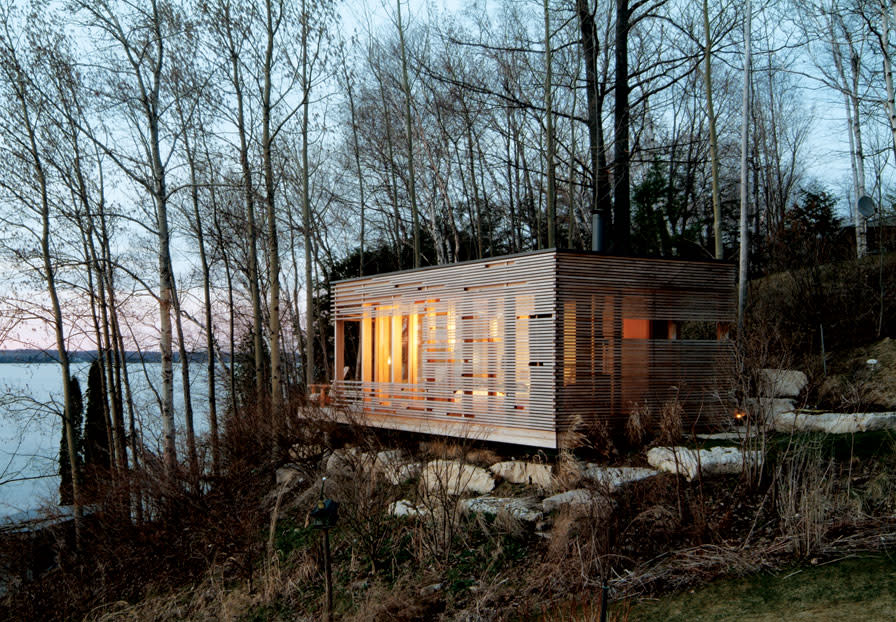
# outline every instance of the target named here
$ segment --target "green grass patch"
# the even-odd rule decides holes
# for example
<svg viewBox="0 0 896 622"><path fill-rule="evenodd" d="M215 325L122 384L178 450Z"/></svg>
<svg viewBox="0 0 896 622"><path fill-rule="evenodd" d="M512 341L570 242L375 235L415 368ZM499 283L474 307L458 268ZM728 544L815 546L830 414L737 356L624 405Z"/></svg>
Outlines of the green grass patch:
<svg viewBox="0 0 896 622"><path fill-rule="evenodd" d="M293 551L307 548L313 544L319 533L317 530L307 527L290 518L281 518L278 522L276 529L274 545L276 550L285 556Z"/></svg>
<svg viewBox="0 0 896 622"><path fill-rule="evenodd" d="M627 619L631 622L644 622L656 620L688 622L770 622L780 620L825 622L893 620L896 613L896 559L879 556L847 559L839 562L780 571L774 574L763 574L745 578L718 581L685 593L676 594L653 601L641 601L632 606ZM621 613L628 605L618 602L611 610Z"/></svg>

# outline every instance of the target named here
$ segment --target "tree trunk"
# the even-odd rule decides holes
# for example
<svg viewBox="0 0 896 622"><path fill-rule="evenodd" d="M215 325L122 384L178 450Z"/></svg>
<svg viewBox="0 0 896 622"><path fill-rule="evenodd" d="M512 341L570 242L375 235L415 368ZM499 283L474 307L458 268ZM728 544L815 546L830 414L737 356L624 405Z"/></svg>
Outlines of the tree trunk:
<svg viewBox="0 0 896 622"><path fill-rule="evenodd" d="M589 210L593 213L598 210L598 190L601 166L599 158L600 147L598 140L599 128L601 121L598 109L597 76L597 37L593 14L590 10L587 0L576 0L576 8L581 34L581 41L585 71L587 122L589 138L589 151L592 181L589 196ZM608 212L601 215L606 226L611 220L611 216Z"/></svg>
<svg viewBox="0 0 896 622"><path fill-rule="evenodd" d="M25 86L25 79L17 59L14 59L15 67L15 94L22 113L21 121L26 134L29 153L39 192L41 226L40 246L46 287L50 298L53 324L63 386L63 427L71 477L72 503L75 523L76 539L79 543L82 513L81 500L81 479L78 467L78 449L76 445L72 420L73 412L70 365L64 331L64 322L57 291L56 280L50 245L50 209L47 183L42 160L37 143L36 131L32 123Z"/></svg>
<svg viewBox="0 0 896 622"><path fill-rule="evenodd" d="M703 0L703 16L705 40L704 59L704 70L703 75L706 95L707 115L709 127L713 216L714 247L716 259L723 259L724 251L722 243L720 198L719 185L718 147L713 99L711 69L712 43L709 15L708 0Z"/></svg>
<svg viewBox="0 0 896 622"><path fill-rule="evenodd" d="M751 0L747 0L745 10L744 41L744 78L742 105L741 157L740 220L740 240L738 294L738 336L742 339L747 289L749 250L748 218L749 214L748 196L748 150L751 96Z"/></svg>
<svg viewBox="0 0 896 622"><path fill-rule="evenodd" d="M836 15L844 35L842 38L836 31L835 16L831 14L829 21L832 54L837 72L842 84L842 89L849 131L853 184L855 195L851 202L850 209L853 216L856 235L857 257L862 258L867 252L866 221L858 211L857 206L858 199L865 195L864 157L859 106L860 101L858 88L859 76L859 59L854 49L848 32L842 21L842 16ZM851 74L847 75L845 65L840 46L843 40L847 42L851 56L850 61Z"/></svg>
<svg viewBox="0 0 896 622"><path fill-rule="evenodd" d="M629 138L630 112L628 98L629 93L628 72L628 51L629 9L628 0L616 0L616 44L615 48L616 68L614 123L614 220L613 225L614 245L613 249L616 254L629 254L631 246L630 165Z"/></svg>
<svg viewBox="0 0 896 622"><path fill-rule="evenodd" d="M195 440L194 420L191 396L189 369L189 356L186 350L182 321L182 314L174 277L172 276L172 298L174 313L175 326L177 334L184 404L185 435L186 437L188 458L191 480L196 484L200 475L198 457Z"/></svg>
<svg viewBox="0 0 896 622"><path fill-rule="evenodd" d="M205 239L199 207L199 191L196 170L196 158L185 137L185 148L187 152L191 183L191 200L200 261L203 285L203 302L206 340L207 362L206 366L208 394L210 434L212 457L212 471L217 476L220 470L220 454L215 375L215 344L210 287L210 268L205 243Z"/></svg>
<svg viewBox="0 0 896 622"><path fill-rule="evenodd" d="M351 77L346 72L346 84L350 107L354 156L354 160L358 177L360 215L359 216L359 276L364 276L365 224L365 198L363 172L361 165L358 130L354 97L351 81Z"/></svg>
<svg viewBox="0 0 896 622"><path fill-rule="evenodd" d="M402 72L402 87L405 98L405 123L408 163L408 174L409 178L408 189L411 207L414 253L414 267L419 269L421 260L420 233L416 189L414 153L414 145L412 129L411 106L411 96L407 63L407 56L401 10L401 0L396 0L397 14L397 23L399 38Z"/></svg>
<svg viewBox="0 0 896 622"><path fill-rule="evenodd" d="M883 58L884 72L887 95L886 108L891 133L892 145L894 152L896 156L896 93L894 93L892 58L889 45L891 28L890 13L892 10L896 14L896 3L892 2L888 0L884 0L881 5L882 11L882 22L883 30L881 46L883 53Z"/></svg>
<svg viewBox="0 0 896 622"><path fill-rule="evenodd" d="M308 165L308 137L310 85L308 81L308 51L307 28L303 19L302 36L302 86L303 90L302 143L302 205L305 272L305 314L306 318L305 337L305 357L306 361L305 370L306 395L310 395L311 386L314 382L314 324L312 260L312 248L309 174ZM304 16L306 8L305 0L302 0L302 11Z"/></svg>
<svg viewBox="0 0 896 622"><path fill-rule="evenodd" d="M252 171L249 164L247 130L245 122L243 82L240 70L238 48L232 37L232 30L228 27L226 31L228 50L230 55L231 67L230 77L237 106L237 130L239 141L239 157L242 176L242 187L246 210L249 242L248 277L252 309L253 329L253 350L255 369L255 382L256 394L255 407L259 413L265 401L264 378L264 362L261 299L258 263L258 229L256 220L254 190L252 179ZM229 5L225 4L225 23L230 25Z"/></svg>
<svg viewBox="0 0 896 622"><path fill-rule="evenodd" d="M547 237L547 246L553 249L556 245L555 232L556 220L556 185L555 154L552 101L552 61L551 38L549 8L549 0L544 0L543 7L544 11L545 51L545 71L544 94L546 130L545 138L546 148L547 180L546 199Z"/></svg>
<svg viewBox="0 0 896 622"><path fill-rule="evenodd" d="M269 318L269 330L271 377L270 396L270 421L274 438L278 440L282 432L281 407L280 314L280 267L276 208L275 201L271 124L271 114L273 105L271 99L271 86L273 66L274 32L272 0L266 0L266 35L267 39L263 72L262 111L262 150L265 192L268 242Z"/></svg>

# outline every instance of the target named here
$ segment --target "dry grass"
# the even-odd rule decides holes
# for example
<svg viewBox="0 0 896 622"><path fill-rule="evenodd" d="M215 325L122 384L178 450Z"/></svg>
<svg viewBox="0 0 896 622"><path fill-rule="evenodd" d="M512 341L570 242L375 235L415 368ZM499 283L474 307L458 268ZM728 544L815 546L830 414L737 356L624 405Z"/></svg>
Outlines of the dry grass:
<svg viewBox="0 0 896 622"><path fill-rule="evenodd" d="M630 445L635 448L643 447L649 429L651 425L650 414L650 410L648 405L632 404L626 422L625 431L626 437Z"/></svg>
<svg viewBox="0 0 896 622"><path fill-rule="evenodd" d="M660 411L659 422L659 430L658 441L661 445L672 446L676 445L681 442L682 434L682 416L684 412L682 404L676 399L670 399L663 403Z"/></svg>
<svg viewBox="0 0 896 622"><path fill-rule="evenodd" d="M567 449L563 449L558 454L553 466L552 480L555 490L570 490L579 486L583 476L583 470L582 465L573 452Z"/></svg>
<svg viewBox="0 0 896 622"><path fill-rule="evenodd" d="M721 576L742 576L802 558L893 545L896 527L885 519L896 505L896 488L889 484L886 470L865 467L852 493L862 504L843 491L845 461L820 447L794 444L778 453L767 476L751 488L736 478L713 478L689 484L666 474L630 485L620 492L598 490L593 504L557 511L547 521L550 538L535 537L531 528L504 512L492 517L462 515L448 485L426 493L413 482L392 486L372 458L390 443L366 428L351 428L326 433L333 444L349 443L358 450L345 453L342 468L328 476L326 494L341 502L339 525L331 532L339 620L506 620L526 611L542 611L548 620L593 620L599 613L593 600L570 598L574 594L598 594L603 583L611 586L613 601L695 586ZM317 437L307 451L294 450L292 459L300 459L304 482L273 491L273 468L267 451L258 457L262 462L223 481L206 496L146 485L147 511L169 520L107 535L117 546L101 541L92 564L108 574L122 573L121 583L109 581L76 607L55 616L99 621L154 620L318 619L321 608L321 559L318 533L302 528L302 519L319 495L324 465ZM411 460L448 459L485 466L498 460L496 453L469 440L430 440ZM69 565L29 594L32 602L55 589L59 600L94 588ZM573 451L563 450L553 460L541 452L532 460L554 464L553 477L562 489L581 485L581 468ZM399 519L386 515L389 502L406 497L425 508L419 518ZM680 433L680 405L671 401L664 410L664 434ZM50 617L23 606L12 619L45 619ZM615 608L616 620L628 620L625 608ZM462 470L440 473L445 480L461 476ZM134 582L140 589L127 591L123 582ZM103 578L99 571L87 579Z"/></svg>

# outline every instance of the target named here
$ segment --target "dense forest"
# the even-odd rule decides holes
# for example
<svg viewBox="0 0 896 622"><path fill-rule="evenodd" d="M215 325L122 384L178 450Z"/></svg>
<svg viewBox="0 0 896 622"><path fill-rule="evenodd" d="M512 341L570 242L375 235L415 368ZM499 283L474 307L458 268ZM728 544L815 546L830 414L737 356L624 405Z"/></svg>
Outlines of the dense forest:
<svg viewBox="0 0 896 622"><path fill-rule="evenodd" d="M736 259L742 246L750 252L750 276L866 250L865 221L848 207L867 194L887 216L896 135L890 3L841 0L746 3L669 0L570 0L471 2L454 11L420 3L283 2L73 0L59 3L9 3L0 10L0 252L3 265L0 334L5 347L55 348L64 379L70 376L70 348L99 351L102 400L115 469L137 468L147 448L137 448L128 398L127 352L137 347L160 352L164 464L172 471L179 465L174 419L185 422L185 459L192 474L202 472L188 395L185 412L173 412L173 361L195 351L207 353L211 465L218 472L220 416L252 412L279 438L286 433L284 412L312 384L329 380L328 282L346 277L553 247L590 248L595 215L602 223L609 253ZM54 344L22 344L20 326L41 321L52 328ZM67 414L72 410L69 382L60 382ZM214 378L224 376L229 395L217 396ZM838 140L821 141L836 119ZM832 174L841 160L852 177ZM69 417L65 415L69 447L74 443Z"/></svg>

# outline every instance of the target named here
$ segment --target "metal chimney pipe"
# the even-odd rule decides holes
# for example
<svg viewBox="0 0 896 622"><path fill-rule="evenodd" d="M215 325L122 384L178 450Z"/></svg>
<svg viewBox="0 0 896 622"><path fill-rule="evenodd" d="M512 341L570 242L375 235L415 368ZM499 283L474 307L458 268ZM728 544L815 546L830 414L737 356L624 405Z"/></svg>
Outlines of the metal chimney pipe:
<svg viewBox="0 0 896 622"><path fill-rule="evenodd" d="M604 235L602 214L597 211L592 211L591 215L592 233L591 250L597 252L604 252Z"/></svg>

